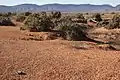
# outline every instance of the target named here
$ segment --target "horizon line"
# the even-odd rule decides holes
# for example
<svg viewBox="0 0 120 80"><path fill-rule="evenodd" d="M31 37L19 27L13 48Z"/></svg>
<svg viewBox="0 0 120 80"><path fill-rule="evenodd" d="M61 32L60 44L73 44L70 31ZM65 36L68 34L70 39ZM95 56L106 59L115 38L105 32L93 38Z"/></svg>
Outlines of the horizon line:
<svg viewBox="0 0 120 80"><path fill-rule="evenodd" d="M89 4L91 3L85 4L80 3L82 4L74 4L76 3L72 4L68 3L69 4L65 3L49 3L43 4L39 5L41 4L29 3L21 3L19 4L8 5L6 4L0 4L0 6L13 6L26 4L31 4L40 6L43 5L51 4L55 4L68 5L97 5L95 6L100 5L109 5L113 7L115 7L119 5L120 5L120 4L113 6L115 5L109 4L91 4L93 3Z"/></svg>

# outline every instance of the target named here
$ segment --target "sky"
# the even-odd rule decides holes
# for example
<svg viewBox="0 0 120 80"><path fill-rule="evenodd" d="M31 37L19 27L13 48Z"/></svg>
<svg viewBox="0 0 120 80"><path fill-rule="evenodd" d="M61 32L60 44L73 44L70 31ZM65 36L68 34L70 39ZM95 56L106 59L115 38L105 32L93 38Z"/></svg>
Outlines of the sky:
<svg viewBox="0 0 120 80"><path fill-rule="evenodd" d="M36 4L40 5L44 4L53 3L68 4L95 4L99 5L104 4L112 4L110 5L116 6L116 5L120 4L120 0L1 0L0 3L0 5L6 5L10 6L19 4L28 3Z"/></svg>

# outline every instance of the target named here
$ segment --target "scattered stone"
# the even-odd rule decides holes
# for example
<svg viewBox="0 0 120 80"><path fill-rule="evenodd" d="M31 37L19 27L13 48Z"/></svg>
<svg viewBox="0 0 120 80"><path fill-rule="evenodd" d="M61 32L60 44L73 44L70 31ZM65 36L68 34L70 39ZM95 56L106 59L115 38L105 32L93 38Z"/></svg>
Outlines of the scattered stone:
<svg viewBox="0 0 120 80"><path fill-rule="evenodd" d="M115 50L120 51L120 40L116 39L118 40L115 40L111 42L110 43L109 45L111 46L109 47Z"/></svg>
<svg viewBox="0 0 120 80"><path fill-rule="evenodd" d="M111 48L115 50L120 51L120 45L115 44L111 44L110 47Z"/></svg>
<svg viewBox="0 0 120 80"><path fill-rule="evenodd" d="M19 71L21 70L17 71L17 74L20 75L25 75L27 74L23 71Z"/></svg>

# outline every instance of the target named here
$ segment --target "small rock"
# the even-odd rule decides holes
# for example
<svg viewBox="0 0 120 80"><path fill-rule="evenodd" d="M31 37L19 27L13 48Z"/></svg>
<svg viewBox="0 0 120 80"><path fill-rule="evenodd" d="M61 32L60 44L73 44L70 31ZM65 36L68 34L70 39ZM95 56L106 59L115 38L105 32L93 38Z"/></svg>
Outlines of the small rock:
<svg viewBox="0 0 120 80"><path fill-rule="evenodd" d="M112 42L111 41L109 45L111 46L109 47L115 50L120 51L120 40L116 40Z"/></svg>
<svg viewBox="0 0 120 80"><path fill-rule="evenodd" d="M17 71L17 74L20 75L25 75L27 74L23 71L19 71L21 70Z"/></svg>

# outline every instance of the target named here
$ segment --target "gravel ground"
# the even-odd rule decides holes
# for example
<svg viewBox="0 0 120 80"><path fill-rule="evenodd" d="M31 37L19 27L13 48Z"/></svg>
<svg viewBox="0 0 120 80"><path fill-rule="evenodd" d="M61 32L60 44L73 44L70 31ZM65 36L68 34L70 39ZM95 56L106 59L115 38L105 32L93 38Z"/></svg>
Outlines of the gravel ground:
<svg viewBox="0 0 120 80"><path fill-rule="evenodd" d="M5 27L1 27L0 30L0 80L120 80L120 51L116 51L108 50L109 51L99 49L94 47L87 49L80 49L72 47L70 46L74 43L73 42L63 41L64 40L35 41L31 41L19 40L19 37L24 36L24 33L21 33L18 29L18 28ZM79 44L76 42L77 45L83 45L82 43L86 44L90 42L80 42ZM89 43L92 44L93 46L93 43Z"/></svg>

